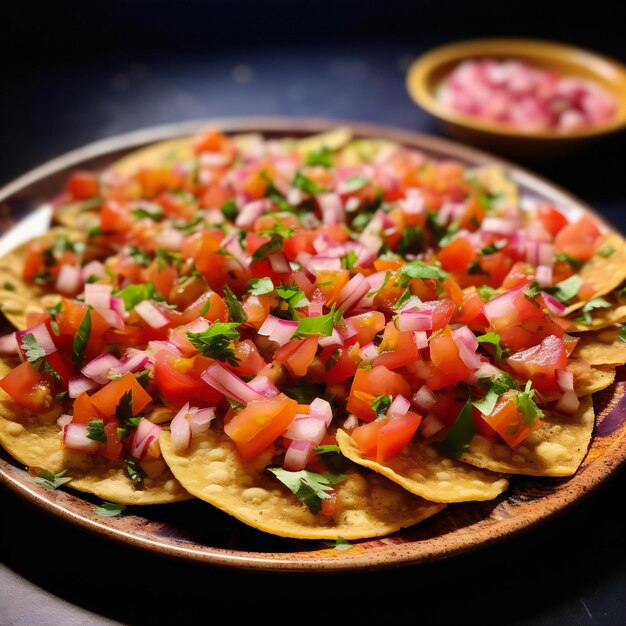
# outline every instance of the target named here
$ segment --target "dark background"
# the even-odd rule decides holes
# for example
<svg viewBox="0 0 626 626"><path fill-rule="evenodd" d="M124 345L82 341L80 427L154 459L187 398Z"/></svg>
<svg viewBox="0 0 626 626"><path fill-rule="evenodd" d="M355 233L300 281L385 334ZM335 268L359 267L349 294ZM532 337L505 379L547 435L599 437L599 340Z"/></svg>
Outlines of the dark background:
<svg viewBox="0 0 626 626"><path fill-rule="evenodd" d="M273 115L310 116L369 121L437 134L442 131L409 99L404 86L405 71L413 58L435 45L459 39L488 36L521 36L551 39L586 47L626 62L624 15L617 2L598 1L582 4L543 1L473 2L459 0L270 2L227 0L223 2L120 0L105 2L23 2L3 5L0 44L0 185L59 154L104 137L162 123L215 117ZM7 490L0 489L0 625L126 623L130 624L185 623L242 617L289 623L307 618L340 623L345 620L393 623L399 619L424 624L622 624L626 619L626 556L621 509L626 482L623 471L584 502L543 527L500 546L431 565L352 575L263 575L186 565L139 552L87 535L31 508ZM576 194L626 231L626 140L621 133L566 158L524 164Z"/></svg>

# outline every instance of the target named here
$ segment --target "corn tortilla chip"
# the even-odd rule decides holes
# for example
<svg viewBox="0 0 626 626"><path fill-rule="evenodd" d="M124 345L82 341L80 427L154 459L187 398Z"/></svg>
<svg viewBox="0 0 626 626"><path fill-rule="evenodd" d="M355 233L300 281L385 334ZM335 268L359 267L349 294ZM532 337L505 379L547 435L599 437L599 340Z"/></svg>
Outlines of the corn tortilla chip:
<svg viewBox="0 0 626 626"><path fill-rule="evenodd" d="M620 338L618 333L619 327L611 326L596 332L592 332L581 335L572 356L576 358L582 359L591 365L610 366L620 366L626 364L626 342Z"/></svg>
<svg viewBox="0 0 626 626"><path fill-rule="evenodd" d="M272 462L272 446L249 463L243 463L229 438L216 425L211 430L193 437L190 449L178 454L172 444L170 434L164 430L161 434L161 448L167 463L176 477L191 494L213 505L250 526L275 535L304 539L344 539L348 540L381 536L413 525L441 511L446 505L426 501L412 494L379 474L354 466L346 471L346 480L335 485L337 502L336 512L332 517L313 513L266 468Z"/></svg>
<svg viewBox="0 0 626 626"><path fill-rule="evenodd" d="M506 476L481 470L442 456L427 442L417 437L412 440L403 452L379 463L363 454L354 441L345 431L338 430L337 439L343 454L356 463L380 473L409 491L430 501L451 503L455 502L491 500L495 498L508 488L508 480Z"/></svg>

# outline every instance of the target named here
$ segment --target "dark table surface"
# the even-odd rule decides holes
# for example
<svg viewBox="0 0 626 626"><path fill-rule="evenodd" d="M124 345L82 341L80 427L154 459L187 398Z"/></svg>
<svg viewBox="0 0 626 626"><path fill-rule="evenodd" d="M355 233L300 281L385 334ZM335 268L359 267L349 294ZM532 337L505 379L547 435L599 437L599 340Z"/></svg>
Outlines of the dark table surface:
<svg viewBox="0 0 626 626"><path fill-rule="evenodd" d="M366 121L437 134L442 131L408 98L403 81L410 60L433 45L470 35L519 34L568 40L626 60L626 47L617 28L597 17L557 23L558 10L543 16L554 21L534 29L501 31L491 2L469 11L456 2L447 3L456 17L446 26L446 2L433 17L433 2L416 3L423 16L408 2L390 2L397 15L364 11L354 25L350 16L360 5L351 1L341 10L324 1L315 6L328 14L326 36L311 36L318 22L304 29L304 42L292 30L282 37L264 37L272 25L293 29L303 25L288 12L290 3L273 3L282 13L259 18L259 30L249 18L236 39L204 28L191 18L201 17L214 28L216 23L193 2L183 4L189 13L171 20L148 18L140 12L168 3L137 2L126 14L120 2L110 2L78 17L71 11L79 5L65 2L67 22L33 8L28 25L23 22L31 2L7 22L14 30L3 57L5 82L0 103L1 134L0 183L6 182L47 159L94 140L161 123L229 116L290 115ZM78 530L36 509L5 488L0 488L0 625L192 623L220 619L226 614L289 623L308 615L338 622L343 619L431 624L523 624L527 625L618 624L626 623L626 556L622 510L626 476L623 470L580 504L531 532L494 547L433 564L351 574L263 574L193 565L134 550ZM605 140L576 155L556 161L523 164L586 201L626 232L625 138L623 134ZM237 1L220 18L229 28L237 23L237 13L253 5ZM191 33L187 39L178 36L185 19ZM523 3L512 2L509 8L520 11ZM540 11L540 4L529 2L530 10ZM154 45L155 35L163 38L163 46ZM378 22L385 36L374 36ZM115 16L127 20L116 28Z"/></svg>

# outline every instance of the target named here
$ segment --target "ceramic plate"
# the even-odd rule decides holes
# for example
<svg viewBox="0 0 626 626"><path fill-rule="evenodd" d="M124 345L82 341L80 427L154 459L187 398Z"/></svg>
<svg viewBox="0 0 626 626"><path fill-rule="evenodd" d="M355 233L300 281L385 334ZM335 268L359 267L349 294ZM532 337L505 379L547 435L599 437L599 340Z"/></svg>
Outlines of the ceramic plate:
<svg viewBox="0 0 626 626"><path fill-rule="evenodd" d="M576 475L568 479L513 477L508 491L495 501L449 505L445 511L413 528L379 539L353 542L351 549L340 550L315 542L279 538L256 531L203 502L194 500L175 504L127 508L122 517L100 518L93 509L100 502L87 495L65 490L50 491L38 484L5 453L0 457L0 478L4 484L36 506L82 528L140 549L220 567L274 571L344 571L391 567L427 562L482 548L505 540L562 514L610 477L626 461L626 379L619 372L614 385L594 396L597 419L595 435L589 453ZM156 141L188 134L209 123L231 132L261 132L269 136L302 136L344 125L350 126L356 136L375 136L396 141L423 151L434 158L452 158L471 165L497 162L505 166L527 196L539 200L549 201L574 212L593 210L581 201L546 181L512 164L450 141L398 129L334 120L271 119L229 119L205 120L149 129L95 143L58 158L32 171L0 190L0 226L5 233L0 240L2 251L47 228L49 215L44 202L64 183L67 173L76 168L101 168L131 151Z"/></svg>

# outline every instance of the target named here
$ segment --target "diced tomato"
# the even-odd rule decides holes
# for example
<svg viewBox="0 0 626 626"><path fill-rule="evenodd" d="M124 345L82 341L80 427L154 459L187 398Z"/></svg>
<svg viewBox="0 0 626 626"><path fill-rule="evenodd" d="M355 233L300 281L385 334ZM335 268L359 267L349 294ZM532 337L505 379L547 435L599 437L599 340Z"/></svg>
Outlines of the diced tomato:
<svg viewBox="0 0 626 626"><path fill-rule="evenodd" d="M73 422L84 423L96 419L100 419L100 414L87 392L83 392L74 400L73 409Z"/></svg>
<svg viewBox="0 0 626 626"><path fill-rule="evenodd" d="M318 336L310 336L304 339L293 339L283 346L276 350L274 354L274 359L286 366L292 375L296 377L301 377L305 376L308 368L316 354L318 345Z"/></svg>
<svg viewBox="0 0 626 626"><path fill-rule="evenodd" d="M454 384L466 380L469 376L470 370L461 358L459 351L451 330L448 326L443 332L432 339L429 344L430 350L430 356L433 364L445 378L446 385ZM431 389L435 389L440 388L440 382L435 388L431 384Z"/></svg>
<svg viewBox="0 0 626 626"><path fill-rule="evenodd" d="M51 382L48 377L35 369L30 362L25 361L10 371L0 382L0 387L19 405L30 411L38 413L50 410L54 405L54 396L51 390Z"/></svg>
<svg viewBox="0 0 626 626"><path fill-rule="evenodd" d="M297 409L297 402L282 394L275 398L268 400L255 401L248 403L244 409L237 411L231 419L224 424L224 432L232 439L243 460L248 461L255 457L275 441L286 429L295 417Z"/></svg>
<svg viewBox="0 0 626 626"><path fill-rule="evenodd" d="M554 241L556 253L568 254L577 259L584 261L588 261L595 253L602 241L604 237L595 219L588 216L584 216L574 223L569 224L561 229L556 236Z"/></svg>
<svg viewBox="0 0 626 626"><path fill-rule="evenodd" d="M439 251L438 256L443 268L447 271L454 272L465 272L467 268L476 256L476 250L473 244L466 237L458 237Z"/></svg>
<svg viewBox="0 0 626 626"><path fill-rule="evenodd" d="M546 231L550 233L554 237L569 223L567 217L553 205L547 204L540 204L537 208L537 217L542 224Z"/></svg>
<svg viewBox="0 0 626 626"><path fill-rule="evenodd" d="M376 419L376 414L370 402L364 401L362 394L366 394L373 399L381 395L389 394L394 397L400 394L408 398L410 394L410 387L407 381L401 374L394 372L383 366L376 366L369 369L359 368L354 376L347 405L347 410L366 422Z"/></svg>
<svg viewBox="0 0 626 626"><path fill-rule="evenodd" d="M322 351L320 355L322 362L325 367L325 372L324 379L327 384L336 384L342 382L355 375L357 371L360 360L358 352L355 354L352 348L339 348L331 347Z"/></svg>
<svg viewBox="0 0 626 626"><path fill-rule="evenodd" d="M386 325L382 340L379 347L380 351L379 355L373 361L373 366L384 366L389 369L393 370L421 360L421 356L415 342L413 331L402 332L397 329L393 321Z"/></svg>
<svg viewBox="0 0 626 626"><path fill-rule="evenodd" d="M106 441L103 447L99 450L99 454L107 459L112 461L118 459L122 456L123 449L123 445L119 438L118 430L119 424L116 418L110 418L112 419L105 420L104 429Z"/></svg>
<svg viewBox="0 0 626 626"><path fill-rule="evenodd" d="M231 139L219 130L212 128L207 128L197 133L192 140L192 146L196 154L200 154L204 152L221 152L227 154L234 153L235 149Z"/></svg>
<svg viewBox="0 0 626 626"><path fill-rule="evenodd" d="M364 313L352 316L345 319L346 325L350 333L354 332L357 333L348 339L352 343L357 342L362 346L371 342L377 334L385 328L386 322L384 314L379 311L369 311Z"/></svg>
<svg viewBox="0 0 626 626"><path fill-rule="evenodd" d="M66 188L74 200L84 200L100 196L100 188L99 175L95 172L80 170L71 174L68 179Z"/></svg>
<svg viewBox="0 0 626 626"><path fill-rule="evenodd" d="M533 432L541 427L541 421L536 418L531 426L527 425L522 414L518 408L514 397L498 404L494 409L490 415L482 416L485 421L513 450L519 445Z"/></svg>
<svg viewBox="0 0 626 626"><path fill-rule="evenodd" d="M91 396L91 401L103 416L114 416L118 405L123 395L129 391L132 393L132 411L135 416L139 414L153 400L150 396L139 383L132 373L126 373L121 377L108 383L98 391Z"/></svg>
<svg viewBox="0 0 626 626"><path fill-rule="evenodd" d="M539 344L516 353L506 359L507 365L525 379L532 379L534 387L541 391L548 391L556 389L556 371L567 367L567 353L563 339L554 335L550 335L542 340Z"/></svg>
<svg viewBox="0 0 626 626"><path fill-rule="evenodd" d="M249 338L236 343L235 352L235 357L238 361L238 365L230 368L240 375L249 376L256 376L263 368L267 366L267 363L260 354L255 344Z"/></svg>
<svg viewBox="0 0 626 626"><path fill-rule="evenodd" d="M108 200L102 206L100 214L100 229L105 233L115 233L126 234L131 231L134 221L134 219L129 209L118 201Z"/></svg>
<svg viewBox="0 0 626 626"><path fill-rule="evenodd" d="M377 462L381 462L400 453L410 442L418 428L422 420L421 415L409 410L406 414L397 417L393 417L382 427L378 433L378 438L376 456Z"/></svg>

